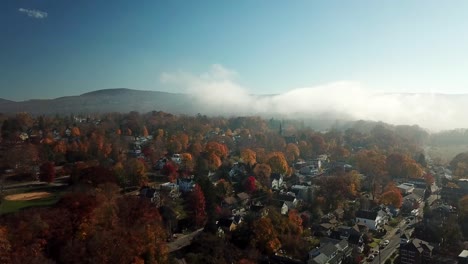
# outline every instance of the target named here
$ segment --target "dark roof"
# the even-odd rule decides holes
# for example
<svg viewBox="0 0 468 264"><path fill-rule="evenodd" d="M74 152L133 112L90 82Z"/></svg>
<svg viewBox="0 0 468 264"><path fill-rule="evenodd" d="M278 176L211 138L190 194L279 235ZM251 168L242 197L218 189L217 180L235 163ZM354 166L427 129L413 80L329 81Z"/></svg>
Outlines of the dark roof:
<svg viewBox="0 0 468 264"><path fill-rule="evenodd" d="M402 246L404 249L409 250L416 250L421 253L424 251L432 251L433 249L433 248L428 242L415 238L408 243Z"/></svg>
<svg viewBox="0 0 468 264"><path fill-rule="evenodd" d="M350 244L357 245L360 243L360 240L362 236L362 234L358 233L356 234L352 234L348 237L348 241Z"/></svg>
<svg viewBox="0 0 468 264"><path fill-rule="evenodd" d="M286 201L293 202L295 199L295 197L291 195L284 194L280 194L279 196L278 194L278 200L282 201Z"/></svg>
<svg viewBox="0 0 468 264"><path fill-rule="evenodd" d="M220 227L224 227L229 228L233 222L233 219L227 218L222 218L217 221L217 225Z"/></svg>
<svg viewBox="0 0 468 264"><path fill-rule="evenodd" d="M157 192L157 190L152 188L146 187L147 188L142 188L140 191L140 196L142 197L149 198L153 198L155 193Z"/></svg>
<svg viewBox="0 0 468 264"><path fill-rule="evenodd" d="M375 220L377 217L377 212L367 211L363 211L361 210L356 212L356 217L359 218Z"/></svg>
<svg viewBox="0 0 468 264"><path fill-rule="evenodd" d="M351 235L352 234L360 234L359 229L357 226L350 227L348 226L341 226L337 228L339 229L338 230L342 236L346 236L347 237Z"/></svg>
<svg viewBox="0 0 468 264"><path fill-rule="evenodd" d="M272 180L277 179L275 180L279 180L281 178L281 174L277 173L271 173L270 178Z"/></svg>
<svg viewBox="0 0 468 264"><path fill-rule="evenodd" d="M336 246L335 245L331 243L328 243L321 247L320 248L320 252L325 255L329 257L329 258L338 250Z"/></svg>

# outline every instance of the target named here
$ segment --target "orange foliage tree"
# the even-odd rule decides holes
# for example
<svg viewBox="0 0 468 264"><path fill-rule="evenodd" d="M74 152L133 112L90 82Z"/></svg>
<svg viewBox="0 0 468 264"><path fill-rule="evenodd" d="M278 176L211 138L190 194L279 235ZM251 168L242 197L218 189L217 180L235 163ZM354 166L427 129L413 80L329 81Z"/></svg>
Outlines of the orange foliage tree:
<svg viewBox="0 0 468 264"><path fill-rule="evenodd" d="M301 217L298 213L298 211L294 209L289 211L288 214L289 223L291 224L293 232L298 235L302 234L303 229L302 222L303 221Z"/></svg>
<svg viewBox="0 0 468 264"><path fill-rule="evenodd" d="M214 171L218 169L221 166L222 162L219 156L218 157L215 153L211 153L209 154L207 159L208 163L208 168L210 171Z"/></svg>
<svg viewBox="0 0 468 264"><path fill-rule="evenodd" d="M271 255L281 248L281 243L279 239L275 229L270 219L268 218L260 218L253 223L254 242L259 250L266 254Z"/></svg>
<svg viewBox="0 0 468 264"><path fill-rule="evenodd" d="M401 193L397 187L395 187L394 183L390 182L387 186L384 193L381 195L380 200L381 203L387 205L392 205L397 208L399 208L402 206L403 198Z"/></svg>
<svg viewBox="0 0 468 264"><path fill-rule="evenodd" d="M293 143L288 143L286 147L286 151L285 152L287 161L291 163L295 161L300 156L300 152L298 147L297 145Z"/></svg>
<svg viewBox="0 0 468 264"><path fill-rule="evenodd" d="M211 141L206 144L205 149L206 152L211 154L212 153L216 154L219 158L223 158L227 157L228 153L228 149L226 145L213 141Z"/></svg>
<svg viewBox="0 0 468 264"><path fill-rule="evenodd" d="M256 153L252 150L248 148L241 150L241 159L244 163L250 165L248 166L253 166L256 162Z"/></svg>

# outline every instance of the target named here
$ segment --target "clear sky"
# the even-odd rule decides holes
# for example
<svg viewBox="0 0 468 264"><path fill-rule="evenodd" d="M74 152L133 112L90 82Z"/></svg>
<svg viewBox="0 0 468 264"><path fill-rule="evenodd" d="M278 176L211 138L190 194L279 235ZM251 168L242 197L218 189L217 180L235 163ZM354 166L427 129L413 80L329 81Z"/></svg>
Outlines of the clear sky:
<svg viewBox="0 0 468 264"><path fill-rule="evenodd" d="M212 1L150 0L126 1L0 0L0 97L13 100L23 100L33 98L52 98L68 95L76 95L93 90L122 87L137 89L182 92L183 88L173 88L160 80L165 73L181 72L198 75L208 72L215 64L236 73L236 80L251 93L260 94L283 93L299 87L311 87L337 81L356 81L375 91L394 92L425 92L468 93L468 1L415 1L405 0L359 1L308 0L304 1L260 0Z"/></svg>

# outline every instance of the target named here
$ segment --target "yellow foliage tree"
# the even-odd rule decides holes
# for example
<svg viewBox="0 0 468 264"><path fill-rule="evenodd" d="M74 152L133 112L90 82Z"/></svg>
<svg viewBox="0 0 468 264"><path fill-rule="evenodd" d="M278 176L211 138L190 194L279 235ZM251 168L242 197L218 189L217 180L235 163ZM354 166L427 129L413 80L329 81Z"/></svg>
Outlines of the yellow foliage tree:
<svg viewBox="0 0 468 264"><path fill-rule="evenodd" d="M282 152L273 152L268 155L267 164L271 167L272 173L287 174L288 170L289 169L288 164L284 155Z"/></svg>

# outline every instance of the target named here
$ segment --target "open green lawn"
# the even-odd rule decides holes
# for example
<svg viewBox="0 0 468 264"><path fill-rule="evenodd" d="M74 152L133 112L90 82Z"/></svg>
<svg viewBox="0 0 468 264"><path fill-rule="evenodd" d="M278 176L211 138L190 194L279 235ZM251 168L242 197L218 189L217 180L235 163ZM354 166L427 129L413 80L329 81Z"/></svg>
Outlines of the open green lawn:
<svg viewBox="0 0 468 264"><path fill-rule="evenodd" d="M50 206L54 204L60 199L60 195L59 194L55 194L48 197L40 199L39 199L24 201L17 201L3 200L0 205L0 215L3 214L11 213L16 212L22 209L30 207L37 207Z"/></svg>
<svg viewBox="0 0 468 264"><path fill-rule="evenodd" d="M374 247L378 247L381 240L379 239L374 238L372 243L369 244L369 247L374 248Z"/></svg>

